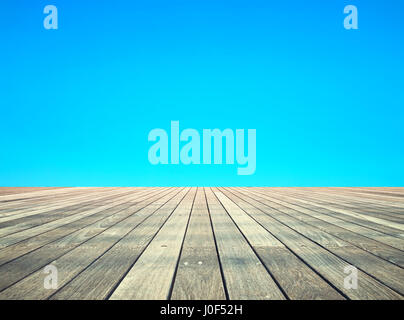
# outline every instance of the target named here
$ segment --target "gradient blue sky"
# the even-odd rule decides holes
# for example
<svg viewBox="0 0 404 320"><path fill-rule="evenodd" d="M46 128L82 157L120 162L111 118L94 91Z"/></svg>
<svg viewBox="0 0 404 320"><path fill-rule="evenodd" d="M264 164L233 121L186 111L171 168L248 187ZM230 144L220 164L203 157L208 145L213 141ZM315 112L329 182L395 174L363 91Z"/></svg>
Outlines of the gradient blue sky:
<svg viewBox="0 0 404 320"><path fill-rule="evenodd" d="M129 186L174 185L317 186L404 186L404 43L404 2L396 0L329 0L286 1L255 0L212 0L128 1L72 0L67 1L1 0L0 8L0 186ZM148 132L154 128L169 129L171 120L179 120L181 128L252 128L257 130L257 170L253 176L237 176L236 165L151 165L148 161ZM359 31L343 29L343 7L348 4L357 5L359 13ZM57 5L59 13L59 30L43 29L43 7L48 4Z"/></svg>

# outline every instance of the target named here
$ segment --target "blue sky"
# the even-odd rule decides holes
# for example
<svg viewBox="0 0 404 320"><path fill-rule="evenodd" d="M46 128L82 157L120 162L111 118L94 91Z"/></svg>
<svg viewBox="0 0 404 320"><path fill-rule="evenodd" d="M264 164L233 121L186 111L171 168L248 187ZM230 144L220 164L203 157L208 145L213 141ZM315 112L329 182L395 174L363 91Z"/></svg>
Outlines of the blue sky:
<svg viewBox="0 0 404 320"><path fill-rule="evenodd" d="M403 2L393 0L309 1L229 0L112 1L4 0L0 2L0 186L137 186L172 185L317 186L403 186L404 176L404 36ZM151 165L148 160L148 132L155 128L170 129L170 120L179 120L181 128L257 129L257 167L254 175L237 176L237 165ZM359 14L359 30L345 30L343 8L349 4L357 5ZM58 30L45 30L43 9L48 3L58 7Z"/></svg>

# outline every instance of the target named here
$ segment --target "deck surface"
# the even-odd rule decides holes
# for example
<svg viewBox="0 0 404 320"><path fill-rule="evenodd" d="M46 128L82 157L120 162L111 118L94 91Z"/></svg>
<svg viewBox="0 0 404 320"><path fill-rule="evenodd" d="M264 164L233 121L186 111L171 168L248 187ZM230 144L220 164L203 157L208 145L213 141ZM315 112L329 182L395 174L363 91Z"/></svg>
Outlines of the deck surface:
<svg viewBox="0 0 404 320"><path fill-rule="evenodd" d="M0 299L241 299L404 299L404 188L144 188L0 188ZM357 268L358 288L351 288L345 284L353 275L350 266ZM56 267L57 272L46 273L49 265ZM45 288L44 283L53 283L57 288Z"/></svg>

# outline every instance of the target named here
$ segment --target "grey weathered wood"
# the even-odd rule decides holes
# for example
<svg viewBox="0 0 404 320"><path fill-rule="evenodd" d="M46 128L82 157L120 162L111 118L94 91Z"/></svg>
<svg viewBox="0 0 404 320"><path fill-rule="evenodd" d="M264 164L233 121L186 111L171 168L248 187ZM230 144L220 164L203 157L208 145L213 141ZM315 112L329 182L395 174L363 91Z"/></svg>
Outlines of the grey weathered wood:
<svg viewBox="0 0 404 320"><path fill-rule="evenodd" d="M112 202L98 206L93 207L89 209L86 209L79 213L71 216L54 221L12 234L5 236L0 238L0 249L4 248L24 240L62 226L68 223L76 222L84 217L90 216L100 211L107 210L116 206L126 201L129 202L132 197L131 192L125 191L125 193L117 195L113 198Z"/></svg>
<svg viewBox="0 0 404 320"><path fill-rule="evenodd" d="M259 299L403 299L404 283L404 188L182 188L156 187L114 188L0 189L0 299ZM55 290L43 289L44 267L52 263L59 268L59 287ZM344 288L344 266L353 265L359 268L359 289Z"/></svg>
<svg viewBox="0 0 404 320"><path fill-rule="evenodd" d="M62 188L54 187L0 187L0 196L16 194L21 193L35 192L40 191L56 189L60 189Z"/></svg>
<svg viewBox="0 0 404 320"><path fill-rule="evenodd" d="M359 285L361 289L355 290L350 290L344 287L344 279L346 275L344 272L344 268L351 265L317 244L298 233L291 228L279 222L269 215L271 210L264 205L241 194L236 192L238 199L234 197L231 199L235 202L269 231L276 234L279 240L321 275L348 297L352 299L402 299L402 296L360 270L358 270ZM253 204L253 206L247 206L246 203Z"/></svg>
<svg viewBox="0 0 404 320"><path fill-rule="evenodd" d="M183 245L174 283L171 299L178 300L219 300L226 299L225 292L215 245L212 227L203 188L198 188L193 206L189 223Z"/></svg>
<svg viewBox="0 0 404 320"><path fill-rule="evenodd" d="M166 222L180 202L189 191L188 188L182 190L167 202L166 199L161 198L153 203L156 208L158 207L157 211L154 213L133 230L126 235L109 250L94 262L65 286L56 292L50 299L107 299L129 270L152 240L159 230Z"/></svg>
<svg viewBox="0 0 404 320"><path fill-rule="evenodd" d="M393 229L397 230L398 233L402 233L404 231L404 227L403 220L398 216L400 215L395 215L395 221L391 221L388 216L381 214L375 214L369 211L363 212L360 206L352 207L351 208L340 204L337 200L328 198L324 195L321 197L310 194L310 197L307 199L303 199L308 196L305 193L302 197L302 193L296 194L292 194L288 193L292 196L299 201L302 202L310 203L314 206L321 208L329 209L336 212L356 218L361 219L375 223L380 225L387 226ZM323 200L327 199L327 201Z"/></svg>
<svg viewBox="0 0 404 320"><path fill-rule="evenodd" d="M342 299L344 298L324 280L299 259L282 243L249 216L231 200L232 194L220 187L220 192L214 192L224 206L265 265L290 299L306 300L309 299L325 299L329 300Z"/></svg>
<svg viewBox="0 0 404 320"><path fill-rule="evenodd" d="M404 268L404 252L379 241L374 240L372 235L383 236L382 234L351 223L328 216L319 214L314 211L281 201L276 198L271 197L266 193L253 192L255 199L266 205L300 220L331 234L358 247L396 264ZM248 194L248 191L244 189L240 189L243 193ZM395 243L399 244L401 240L393 239ZM355 232L349 230L353 229Z"/></svg>
<svg viewBox="0 0 404 320"><path fill-rule="evenodd" d="M51 264L58 268L58 288L62 288L66 284L111 248L130 232L135 229L147 219L166 202L175 195L178 191L173 189L165 195L161 194L156 194L145 201L139 206L134 205L118 213L109 219L104 219L98 227L104 228L117 220L118 222L65 254L54 260ZM0 293L0 298L27 299L46 299L58 290L50 290L43 287L44 274L42 268ZM119 221L115 218L118 214L122 219ZM139 210L138 210L141 206L145 206Z"/></svg>
<svg viewBox="0 0 404 320"><path fill-rule="evenodd" d="M72 250L131 215L135 212L141 209L146 205L153 202L154 199L147 199L137 204L132 204L126 202L131 196L124 197L112 204L102 207L105 215L104 219L98 221L69 235L42 247L38 249L0 266L0 291L22 279L31 273L45 266L66 253Z"/></svg>
<svg viewBox="0 0 404 320"><path fill-rule="evenodd" d="M37 215L42 213L64 208L77 204L81 204L83 205L87 202L91 202L91 197L93 194L87 194L89 195L84 194L73 196L70 198L59 201L50 201L44 204L38 206L25 208L21 210L8 210L4 213L2 213L0 219L0 224L5 222ZM115 195L123 193L134 192L130 188L125 190L113 190L101 191L101 193ZM99 194L98 192L94 194Z"/></svg>
<svg viewBox="0 0 404 320"><path fill-rule="evenodd" d="M229 216L225 209L213 193L210 188L206 188L206 195L209 209L216 238L220 260L223 270L227 290L230 299L245 300L249 299L260 300L279 299L277 300L285 299L284 295L265 268L248 243ZM256 242L263 238L266 243L277 244L277 242L268 235L259 234L256 238Z"/></svg>
<svg viewBox="0 0 404 320"><path fill-rule="evenodd" d="M365 272L372 275L381 282L402 294L404 293L404 283L400 280L404 278L404 269L378 257L360 248L351 246L351 244L326 232L312 225L311 225L281 211L275 210L269 210L267 213L274 219L287 226L314 242L319 244L337 256L342 258L351 264L356 266ZM253 198L255 193L251 193Z"/></svg>
<svg viewBox="0 0 404 320"><path fill-rule="evenodd" d="M110 297L111 300L121 299L125 300L132 299L167 299L170 291L179 255L196 192L196 188L192 188L191 192L185 196L168 220L157 234L153 240L148 246Z"/></svg>
<svg viewBox="0 0 404 320"><path fill-rule="evenodd" d="M57 208L52 210L45 209L45 212L38 212L34 215L32 211L28 216L16 218L5 222L0 222L0 237L3 237L9 234L13 234L25 230L54 221L64 218L69 217L81 212L83 207L90 205L97 204L98 206L103 205L105 201L116 198L117 196L137 192L146 192L144 191L133 191L125 190L125 193L98 193L87 198L74 201L67 204L66 203L61 206L59 202L56 203Z"/></svg>
<svg viewBox="0 0 404 320"><path fill-rule="evenodd" d="M319 208L314 206L309 202L303 201L299 198L295 198L290 196L284 197L286 196L271 192L272 196L270 199L271 201L291 208L309 213L315 217L329 221L352 231L389 245L400 250L404 250L404 242L401 237L401 232L395 230L385 226L361 219L353 217L348 217L345 215L338 212L335 212L326 208ZM269 195L268 191L259 193L262 195L268 197ZM260 191L254 189L255 193Z"/></svg>
<svg viewBox="0 0 404 320"><path fill-rule="evenodd" d="M88 211L93 212L92 209L97 209L96 213L90 215L86 215L72 222L68 223L67 222L48 231L38 234L37 230L32 234L37 234L21 241L18 242L4 248L0 249L0 266L7 262L37 249L47 244L57 240L75 232L104 218L110 213L109 209L103 210L103 204L99 202L98 206L94 204L86 206L81 209L81 213L85 213ZM151 189L150 191L146 191L134 194L132 197L140 201L147 197L151 197L155 195L165 195L170 190L155 190ZM26 231L24 237L28 236ZM130 204L130 200L126 203Z"/></svg>
<svg viewBox="0 0 404 320"><path fill-rule="evenodd" d="M315 199L317 204L328 205L331 203L333 207L344 210L353 211L362 214L377 218L381 218L390 221L400 223L404 222L404 212L403 207L404 203L396 203L389 201L384 201L359 198L345 195L340 192L329 193L327 188L321 191L310 190L312 189L302 191L295 188L284 193L312 200Z"/></svg>

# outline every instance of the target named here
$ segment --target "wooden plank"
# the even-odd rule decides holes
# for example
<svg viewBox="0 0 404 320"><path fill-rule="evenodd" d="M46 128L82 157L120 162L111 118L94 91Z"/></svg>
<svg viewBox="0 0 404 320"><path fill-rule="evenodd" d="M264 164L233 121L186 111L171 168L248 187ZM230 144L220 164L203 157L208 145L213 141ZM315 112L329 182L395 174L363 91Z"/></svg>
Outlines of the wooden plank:
<svg viewBox="0 0 404 320"><path fill-rule="evenodd" d="M366 192L359 190L353 190L349 188L336 188L329 187L325 188L310 188L318 191L324 191L330 194L341 194L345 196L349 196L354 197L359 200L366 201L370 200L378 202L380 201L384 202L388 205L392 203L400 204L404 204L404 194L394 193L393 194L381 191L381 190L376 193L372 193Z"/></svg>
<svg viewBox="0 0 404 320"><path fill-rule="evenodd" d="M29 197L25 198L6 201L0 201L0 207L2 211L4 207L9 209L21 207L27 204L32 205L39 203L61 199L65 199L68 197L79 195L95 193L100 192L100 190L110 190L108 191L119 189L115 187L94 188L70 188L56 189L48 190L52 191L42 195L37 191L38 195L34 197Z"/></svg>
<svg viewBox="0 0 404 320"><path fill-rule="evenodd" d="M97 259L104 254L120 241L123 237L143 223L168 201L180 191L180 189L173 188L164 196L155 195L150 203L138 211L132 211L129 216L101 233L55 260L51 263L58 268L58 288L62 288L90 265ZM44 289L43 284L44 274L42 269L39 269L14 285L0 293L0 299L47 299L55 293L58 289ZM88 291L88 286L84 288Z"/></svg>
<svg viewBox="0 0 404 320"><path fill-rule="evenodd" d="M0 196L0 203L5 203L5 202L18 200L30 198L36 198L45 195L61 193L68 191L69 192L73 192L92 188L64 188L48 190L38 191L34 191L9 195Z"/></svg>
<svg viewBox="0 0 404 320"><path fill-rule="evenodd" d="M67 192L62 194L43 197L34 198L26 200L21 200L15 201L11 204L0 204L0 217L11 217L15 218L15 216L25 210L26 212L28 209L35 210L41 208L45 208L55 203L60 203L63 201L69 200L68 201L77 196L86 195L91 198L95 195L100 195L104 193L108 193L115 190L118 190L118 188L97 188L97 190L93 190L87 191L83 190L79 192Z"/></svg>
<svg viewBox="0 0 404 320"><path fill-rule="evenodd" d="M190 188L186 188L165 204L160 208L150 217L124 237L107 252L93 263L65 286L56 292L50 299L107 299L127 273L145 249L154 238L156 234L167 221L179 204L189 192Z"/></svg>
<svg viewBox="0 0 404 320"><path fill-rule="evenodd" d="M113 204L102 207L106 212L107 216L103 219L87 227L80 229L73 233L41 248L20 257L5 264L0 267L0 292L35 271L41 268L87 241L141 209L146 205L153 202L156 198L147 198L139 203L126 203L130 196L122 198Z"/></svg>
<svg viewBox="0 0 404 320"><path fill-rule="evenodd" d="M21 218L31 216L45 212L51 211L52 210L61 209L73 204L89 202L91 201L90 195L86 194L79 195L70 197L66 200L61 201L56 203L48 203L44 205L41 205L35 208L30 208L30 207L20 210L9 210L5 213L1 213L0 222L4 222ZM112 194L128 192L133 192L133 190L125 190L119 189L121 190L105 191L100 191L103 193Z"/></svg>
<svg viewBox="0 0 404 320"><path fill-rule="evenodd" d="M91 206L83 208L83 212L92 209L98 209L98 211L91 215L87 215L79 219L69 223L64 224L49 231L44 232L38 235L23 240L0 250L0 265L12 260L39 248L47 244L57 240L75 232L104 218L109 214L109 209L103 210L103 204L101 203L97 206ZM150 187L150 191L145 191L142 193L137 193L132 196L139 201L157 195L165 195L169 190L168 188L164 190L154 190ZM132 201L127 201L129 205Z"/></svg>
<svg viewBox="0 0 404 320"><path fill-rule="evenodd" d="M365 215L345 214L344 210L340 210L336 209L331 206L327 205L318 205L316 201L310 200L306 200L301 197L294 196L288 195L285 198L285 195L274 191L270 191L278 198L283 200L284 199L291 201L295 204L298 204L302 206L310 206L310 209L323 213L327 215L334 216L346 221L350 221L371 229L382 232L395 238L404 239L404 235L402 231L397 229L395 227L382 223L381 225L380 221L373 221L370 219L366 219ZM258 188L259 191L263 189ZM265 192L269 192L267 189Z"/></svg>
<svg viewBox="0 0 404 320"><path fill-rule="evenodd" d="M15 200L10 202L0 203L0 217L2 222L7 217L13 217L19 214L27 213L30 210L35 210L49 207L55 202L61 201L59 202L61 203L65 201L69 202L73 200L87 197L93 194L98 194L101 192L110 192L119 189L117 188L96 188L88 190L84 190L72 188L62 193L44 195L40 197L31 198Z"/></svg>
<svg viewBox="0 0 404 320"><path fill-rule="evenodd" d="M15 194L21 193L34 192L46 190L56 189L60 189L56 187L0 187L0 196Z"/></svg>
<svg viewBox="0 0 404 320"><path fill-rule="evenodd" d="M210 188L206 188L205 190L209 210L215 235L226 287L228 293L229 299L244 300L248 299L259 300L277 299L281 300L286 298L283 294L254 252L253 250L229 216ZM270 239L266 234L265 239ZM260 235L257 239L259 242Z"/></svg>
<svg viewBox="0 0 404 320"><path fill-rule="evenodd" d="M333 288L323 279L305 264L297 257L282 243L243 211L233 202L226 195L232 195L222 188L217 189L224 192L217 192L214 187L216 196L235 222L261 260L281 287L289 299L307 300L318 299L325 299L329 300L344 299L342 295Z"/></svg>
<svg viewBox="0 0 404 320"><path fill-rule="evenodd" d="M61 208L51 210L35 214L31 214L28 216L18 218L0 223L0 237L2 237L35 227L41 225L64 218L70 217L81 212L83 207L96 203L99 204L108 199L111 199L122 193L100 193L87 198L84 202L76 200ZM123 194L131 194L134 192L143 192L139 190L134 191L125 189Z"/></svg>
<svg viewBox="0 0 404 320"><path fill-rule="evenodd" d="M354 198L351 196L341 196L341 191L337 194L333 194L331 190L318 192L315 194L308 191L295 191L291 190L281 191L274 188L268 188L266 191L282 196L293 197L301 200L310 201L327 206L331 204L334 207L341 209L353 210L355 212L373 217L394 221L402 225L404 221L404 203L398 203L394 204L390 201L384 201L384 204L376 204L365 198ZM257 189L264 191L261 187ZM401 230L392 229L400 232Z"/></svg>
<svg viewBox="0 0 404 320"><path fill-rule="evenodd" d="M349 243L330 234L312 225L297 219L293 216L281 211L269 207L259 201L263 205L268 208L267 214L277 221L294 230L308 239L319 244L330 252L341 258L377 279L382 283L402 294L404 293L404 284L401 279L404 279L404 269L357 247L353 247ZM252 199L259 200L254 193L248 191L248 196Z"/></svg>
<svg viewBox="0 0 404 320"><path fill-rule="evenodd" d="M400 250L404 250L404 245L403 241L396 232L392 232L390 228L352 217L348 217L342 214L327 209L315 207L304 201L302 202L299 198L285 197L275 193L266 191L255 191L258 189L254 189L254 191L259 192L263 196L267 197L272 193L271 201L299 211L311 214L317 218L336 224L346 229L360 234L398 249Z"/></svg>
<svg viewBox="0 0 404 320"><path fill-rule="evenodd" d="M179 300L221 300L226 299L224 287L221 274L212 227L203 188L198 188L190 219L181 253L180 259L177 270L173 290L170 299Z"/></svg>
<svg viewBox="0 0 404 320"><path fill-rule="evenodd" d="M369 188L349 187L340 188L340 189L343 189L347 192L354 193L359 193L365 195L369 195L382 196L392 198L399 198L404 197L404 188L399 188L399 190L394 190L394 188ZM335 188L331 188L334 189L339 189L339 188Z"/></svg>
<svg viewBox="0 0 404 320"><path fill-rule="evenodd" d="M254 194L254 198L267 206L282 212L331 234L356 246L404 268L404 255L403 251L390 246L366 236L362 236L361 232L367 235L368 229L353 224L355 232L350 231L341 227L340 220L314 213L310 210L296 206L292 204L285 203L269 196L268 193L261 193L257 191L252 193ZM248 196L248 190L236 188Z"/></svg>
<svg viewBox="0 0 404 320"><path fill-rule="evenodd" d="M0 238L0 249L4 248L19 242L43 233L64 225L68 223L71 223L83 218L114 207L126 201L130 201L132 197L131 192L126 191L123 195L119 195L115 196L113 202L100 206L93 207L89 210L85 209L81 212L71 217L67 217L38 226L12 234Z"/></svg>
<svg viewBox="0 0 404 320"><path fill-rule="evenodd" d="M341 203L362 205L370 204L374 207L382 208L389 207L403 209L404 202L404 198L395 196L374 195L366 193L362 193L350 192L345 188L333 188L324 187L320 188L290 188L284 191L295 192L302 192L308 194L313 194L334 198L337 200L341 200Z"/></svg>
<svg viewBox="0 0 404 320"><path fill-rule="evenodd" d="M115 190L107 189L85 191L86 190L71 192L67 192L62 195L37 198L33 198L26 200L19 200L12 203L0 205L0 222L11 220L19 217L19 215L24 216L24 212L25 213L32 211L36 211L40 212L41 209L45 210L50 207L56 203L61 204L67 203L68 204L73 201L83 199L90 196L90 197L94 194L98 194L101 192L107 193Z"/></svg>
<svg viewBox="0 0 404 320"><path fill-rule="evenodd" d="M292 189L283 192L286 194L303 198L307 200L313 200L318 204L324 205L326 206L331 204L334 208L345 210L352 211L368 216L383 219L401 224L404 220L403 204L396 204L389 202L382 202L380 201L377 203L364 199L359 200L352 196L346 196L336 193L328 193L324 191L319 192L307 190L302 191L298 189Z"/></svg>
<svg viewBox="0 0 404 320"><path fill-rule="evenodd" d="M153 215L123 238L112 248L92 264L53 296L52 299L103 299L107 298L138 257L170 215L184 196L189 191L186 189L172 199L162 207Z"/></svg>
<svg viewBox="0 0 404 320"><path fill-rule="evenodd" d="M196 189L192 188L191 192L184 198L164 225L124 278L110 297L111 300L126 300L137 299L141 300L154 299L167 299L169 295L179 256L190 214L196 193Z"/></svg>
<svg viewBox="0 0 404 320"><path fill-rule="evenodd" d="M234 192L238 196L230 198L241 208L258 222L266 229L277 236L280 241L304 261L308 265L342 293L351 299L402 299L402 296L362 271L358 269L358 281L359 285L358 289L348 289L344 287L344 280L346 276L344 272L344 267L351 266L347 262L310 240L270 216L272 210L255 200L253 200L238 192Z"/></svg>
<svg viewBox="0 0 404 320"><path fill-rule="evenodd" d="M192 188L154 188L67 188L23 192L0 196L0 238L0 299L161 299L382 299L404 299L404 293L404 232L390 223L402 224L403 188L360 188L352 190L343 188ZM55 290L45 290L43 268L52 262L59 270L59 287ZM353 265L358 268L359 286L357 290L344 288L344 266ZM369 217L384 220L383 225ZM350 216L342 211L354 212Z"/></svg>
<svg viewBox="0 0 404 320"><path fill-rule="evenodd" d="M389 202L378 201L378 203L370 201L358 200L358 198L343 195L335 193L330 194L325 191L318 192L309 190L301 191L293 188L285 193L299 197L303 197L311 200L315 200L317 204L327 205L332 204L333 207L344 210L352 210L355 212L369 216L384 219L390 221L399 223L399 224L404 222L404 204L393 204Z"/></svg>

